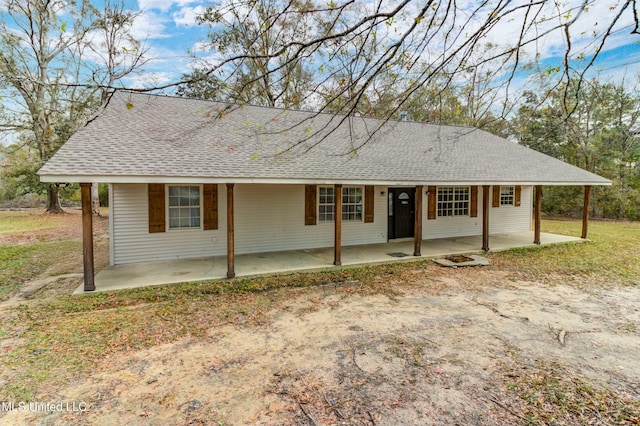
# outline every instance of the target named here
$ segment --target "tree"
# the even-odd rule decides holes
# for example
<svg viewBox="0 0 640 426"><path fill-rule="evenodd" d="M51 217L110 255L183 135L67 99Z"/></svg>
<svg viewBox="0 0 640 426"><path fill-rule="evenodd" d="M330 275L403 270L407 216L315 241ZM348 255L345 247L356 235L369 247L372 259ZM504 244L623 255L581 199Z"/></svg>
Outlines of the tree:
<svg viewBox="0 0 640 426"><path fill-rule="evenodd" d="M140 16L140 12L136 13L126 9L124 0L105 0L101 13L93 23L94 32L90 43L88 47L96 58L90 62L83 62L84 69L91 70L92 81L100 93L101 103L105 103L118 82L123 88L122 82L126 77L134 73L149 61L147 54L149 50L148 46L133 37L132 28L136 19ZM81 48L77 55L82 56Z"/></svg>
<svg viewBox="0 0 640 426"><path fill-rule="evenodd" d="M148 62L146 55L149 49L131 35L133 23L140 14L126 10L123 0L105 0L102 13L93 23L94 30L91 42L88 46L95 58L91 62L83 61L82 68L84 72L90 69L93 82L100 95L100 100L103 105L113 90L114 86ZM91 202L93 214L100 215L100 203L99 184L93 183L91 189ZM80 46L77 51L78 58L83 56L83 50Z"/></svg>
<svg viewBox="0 0 640 426"><path fill-rule="evenodd" d="M188 96L195 96L270 106L301 108L305 100L305 95L311 80L311 73L305 65L307 57L303 56L295 58L289 56L282 48L300 37L305 37L312 25L306 15L312 6L309 1L299 0L288 1L283 11L280 0L253 0L248 2L232 0L222 7L209 7L199 18L200 24L210 26L209 42L210 48L224 55L240 51L249 53L247 57L229 60L226 67L216 73L205 71L206 64L199 65L191 75L185 76L187 81L179 86L178 93ZM274 55L275 51L283 51L278 55Z"/></svg>
<svg viewBox="0 0 640 426"><path fill-rule="evenodd" d="M315 77L304 98L314 100L314 109L351 115L375 109L383 101L391 107L385 110L385 118L393 118L416 93L441 83L440 91L451 89L454 93L464 86L459 77L468 76L467 93L471 95L462 105L473 123L483 123L485 116L491 122L506 118L513 99L515 77L524 66L529 66L542 56L539 42L552 38L564 41L564 56L561 64L545 69L556 81L549 86L551 90L561 84L567 89L574 80L579 90L585 75L609 39L624 29L634 35L639 34L636 1L628 0L609 5L584 0L567 2L535 1L457 2L453 0L441 0L384 2L380 0L364 4L350 0L308 3L302 8L295 7L300 2L292 0L270 0L271 11L260 25L247 24L247 31L240 34L236 30L240 18L250 22L251 14L238 12L259 10L265 0L250 0L241 4L231 0L202 19L208 22L226 23L232 30L213 31L213 47L222 59L199 69L198 78L215 76L233 84L237 92L252 93L241 101L261 100L273 105L273 93L256 91L256 84L264 91L271 82L280 80L290 66L300 65L303 61L313 64ZM275 43L265 44L265 35L279 32L283 22L313 22L293 37L268 38ZM589 16L597 16L599 25L593 30L593 41L580 48L573 42ZM497 29L507 24L517 32L488 44ZM501 89L500 98L483 86L490 69L492 80ZM244 39L237 49L218 41L217 35L234 42L245 33L253 35ZM231 80L222 77L235 72L243 77ZM395 81L399 87L380 93L381 88L393 86ZM562 107L566 108L568 93L564 92ZM497 99L504 106L494 110ZM344 120L334 120L336 127Z"/></svg>
<svg viewBox="0 0 640 426"><path fill-rule="evenodd" d="M510 121L510 133L512 138L518 141L518 143L559 159L565 160L562 148L564 141L564 136L563 116L555 109L557 106L542 99L532 91L526 91L524 94L524 101L518 109L515 116ZM556 99L556 101L561 100L560 92L551 97Z"/></svg>
<svg viewBox="0 0 640 426"><path fill-rule="evenodd" d="M38 179L34 165L37 164L38 154L35 150L31 149L26 145L21 143L17 143L8 146L0 148L3 160L1 165L2 169L0 176L1 190L0 197L0 201L9 201L19 196L34 192L33 189L42 186Z"/></svg>
<svg viewBox="0 0 640 426"><path fill-rule="evenodd" d="M527 101L518 111L511 123L514 138L522 144L613 180L612 188L593 190L599 209L592 208L592 215L615 218L626 217L636 219L640 217L640 186L637 179L640 160L640 96L637 91L625 88L624 84L603 83L596 80L587 80L579 90L575 83L569 88L560 87L546 100L541 102L533 93L527 93ZM575 215L581 211L580 190L550 188L546 193L544 208L553 213ZM569 107L569 111L563 114L565 105Z"/></svg>
<svg viewBox="0 0 640 426"><path fill-rule="evenodd" d="M176 93L180 96L202 99L223 101L228 100L233 101L225 91L227 86L224 81L213 75L208 75L207 71L202 69L196 69L191 73L182 75L183 82L177 86Z"/></svg>
<svg viewBox="0 0 640 426"><path fill-rule="evenodd" d="M55 152L58 142L54 136L52 119L57 105L58 92L65 73L64 62L71 46L77 43L89 29L85 24L89 11L83 4L79 7L73 7L61 1L27 0L8 0L0 27L0 73L3 78L24 104L26 112L14 126L14 130L30 130L33 134L33 141L39 153L40 160L44 162ZM47 211L55 213L62 211L58 197L57 185L50 184L47 189L48 193ZM63 20L62 16L71 16L75 24L67 35L67 22Z"/></svg>
<svg viewBox="0 0 640 426"><path fill-rule="evenodd" d="M453 84L449 81L450 77L443 75L428 82L428 85L421 87L413 92L404 102L402 107L410 112L414 120L430 122L441 124L471 126L479 128L501 136L508 136L507 123L502 115L513 106L506 102L501 105L497 98L500 91L500 83L496 83L495 70L486 70L470 69L456 78L457 82Z"/></svg>
<svg viewBox="0 0 640 426"><path fill-rule="evenodd" d="M105 96L104 88L113 86L117 80L132 72L141 62L142 53L137 50L132 59L122 60L122 38L127 36L131 23L136 16L125 11L123 2L106 2L102 13L85 0L77 2L69 0L4 0L5 9L0 8L2 19L0 23L0 79L4 82L11 101L11 113L5 115L1 129L16 132L27 132L32 136L25 138L26 143L32 144L39 153L37 168L51 157L55 152L86 119L99 103L100 95ZM47 189L47 212L54 213L62 212L56 184L48 184ZM95 55L105 50L105 56ZM90 49L94 57L87 57ZM100 39L105 40L101 46Z"/></svg>

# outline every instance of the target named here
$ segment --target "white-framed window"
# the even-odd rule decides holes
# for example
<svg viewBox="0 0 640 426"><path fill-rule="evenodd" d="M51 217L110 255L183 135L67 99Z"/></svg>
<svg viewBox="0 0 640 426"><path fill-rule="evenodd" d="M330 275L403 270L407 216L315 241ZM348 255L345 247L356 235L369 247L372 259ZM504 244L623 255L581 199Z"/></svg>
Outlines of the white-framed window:
<svg viewBox="0 0 640 426"><path fill-rule="evenodd" d="M514 186L501 186L500 189L500 205L503 206L513 206L514 204L514 193L515 191Z"/></svg>
<svg viewBox="0 0 640 426"><path fill-rule="evenodd" d="M451 187L438 187L437 192L437 213L438 217L455 216L469 216L470 187L459 187L453 186Z"/></svg>
<svg viewBox="0 0 640 426"><path fill-rule="evenodd" d="M342 221L363 221L364 192L363 187L342 187ZM320 186L318 191L319 195L318 206L318 218L319 222L332 222L335 218L335 189L331 186Z"/></svg>
<svg viewBox="0 0 640 426"><path fill-rule="evenodd" d="M342 187L342 221L362 221L363 217L363 187Z"/></svg>
<svg viewBox="0 0 640 426"><path fill-rule="evenodd" d="M320 186L319 189L318 218L320 222L330 222L334 221L335 215L335 204L334 187L326 187Z"/></svg>
<svg viewBox="0 0 640 426"><path fill-rule="evenodd" d="M168 229L201 229L201 186L178 186L170 185L168 188Z"/></svg>

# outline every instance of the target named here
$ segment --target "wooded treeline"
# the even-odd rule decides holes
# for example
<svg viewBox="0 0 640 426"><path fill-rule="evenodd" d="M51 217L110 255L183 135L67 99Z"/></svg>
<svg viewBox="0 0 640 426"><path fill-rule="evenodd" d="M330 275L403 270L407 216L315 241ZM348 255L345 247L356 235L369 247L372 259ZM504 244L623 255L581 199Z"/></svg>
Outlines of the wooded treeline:
<svg viewBox="0 0 640 426"><path fill-rule="evenodd" d="M624 84L602 83L594 79L585 82L579 91L569 87L569 97L573 102L571 110L567 113L563 107L563 96L557 90L541 104L534 91L526 92L525 100L509 123L509 135L519 143L609 179L614 183L609 187L593 188L591 207L591 217L640 219L640 124L638 120L640 113L640 97L638 91L625 88ZM583 192L581 188L569 187L546 188L543 200L543 208L546 213L556 215L579 216L582 207Z"/></svg>
<svg viewBox="0 0 640 426"><path fill-rule="evenodd" d="M226 0L206 9L197 20L209 29L209 37L202 45L219 60L194 59L193 72L183 75L180 81L164 87L165 93L237 103L397 119L401 111L408 111L409 120L479 127L613 180L613 187L593 188L591 216L596 217L640 219L640 151L638 115L640 96L634 84L584 79L585 74L622 17L633 16L630 34L638 34L636 2L625 1L610 7L607 19L593 32L593 55L572 51L572 30L595 4L583 3L524 2L513 5L479 1L477 8L462 14L454 0L420 2L407 0L391 4L380 1L367 5L353 1L318 3L311 0ZM55 186L39 184L35 172L87 117L116 85L126 86L126 77L147 60L145 47L129 34L137 15L126 10L122 1L107 1L103 10L93 7L90 1L42 0L5 0L0 71L0 89L18 98L19 113L13 112L11 103L0 103L1 129L21 132L15 144L1 149L0 202L26 193L49 191L49 209ZM551 215L580 216L582 209L582 188L545 188L543 210ZM566 53L558 66L541 66L536 42L554 31L566 38ZM521 31L510 43L496 44L485 40L492 29L499 25L520 25ZM42 34L54 43L41 43L33 34ZM6 26L10 17L19 27ZM76 81L69 85L70 69ZM73 25L73 38L66 34Z"/></svg>
<svg viewBox="0 0 640 426"><path fill-rule="evenodd" d="M146 47L132 36L132 26L139 14L127 10L124 0L102 0L99 8L90 1L48 0L0 0L0 131L8 132L15 143L2 149L0 199L7 199L31 192L47 194L47 211L53 213L61 212L58 184L41 184L35 173L88 118L106 98L112 88L134 72L146 62ZM92 187L93 209L97 212L98 186Z"/></svg>

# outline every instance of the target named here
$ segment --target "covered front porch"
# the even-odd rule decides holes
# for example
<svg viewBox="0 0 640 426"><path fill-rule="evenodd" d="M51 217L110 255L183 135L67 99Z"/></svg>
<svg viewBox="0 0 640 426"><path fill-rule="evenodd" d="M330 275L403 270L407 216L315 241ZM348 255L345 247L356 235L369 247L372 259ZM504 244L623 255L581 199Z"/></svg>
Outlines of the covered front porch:
<svg viewBox="0 0 640 426"><path fill-rule="evenodd" d="M226 279L228 271L227 256L193 259L179 259L167 261L136 263L112 266L100 271L95 277L95 292L101 292L195 281ZM342 266L350 266L403 261L411 261L457 254L478 253L483 241L483 236L462 237L422 240L421 256L413 256L416 242L412 239L379 244L348 246L342 247ZM235 269L236 277L243 277L334 268L334 247L325 248L235 255ZM519 247L538 246L534 242L534 231L491 235L491 251L500 251ZM584 241L584 239L569 236L540 233L540 244L545 245ZM73 294L86 293L82 284Z"/></svg>

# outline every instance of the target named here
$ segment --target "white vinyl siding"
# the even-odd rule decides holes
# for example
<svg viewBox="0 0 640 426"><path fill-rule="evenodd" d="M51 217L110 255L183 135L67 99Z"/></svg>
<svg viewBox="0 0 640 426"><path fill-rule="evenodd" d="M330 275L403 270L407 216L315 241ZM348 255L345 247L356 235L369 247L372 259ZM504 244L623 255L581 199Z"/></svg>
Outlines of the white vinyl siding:
<svg viewBox="0 0 640 426"><path fill-rule="evenodd" d="M506 233L528 231L532 229L533 217L533 187L529 186L521 186L521 206L517 207L512 205L502 205L498 208L490 208L490 233L496 234L501 233ZM481 207L478 212L481 214Z"/></svg>
<svg viewBox="0 0 640 426"><path fill-rule="evenodd" d="M478 186L478 217L461 216L439 217L434 220L427 220L427 196L423 194L423 239L430 239L482 235L482 186ZM494 234L527 231L531 230L532 222L532 186L522 186L520 207L509 206L491 207L491 193L490 191L489 226L490 234Z"/></svg>
<svg viewBox="0 0 640 426"><path fill-rule="evenodd" d="M165 232L149 233L147 184L113 184L113 201L111 213L113 217L113 264L119 264L182 258L191 258L221 255L226 255L226 232L224 228L208 231L195 231L191 229L175 229ZM219 223L226 224L226 194L224 185L218 185L219 210Z"/></svg>
<svg viewBox="0 0 640 426"><path fill-rule="evenodd" d="M181 258L191 258L226 255L226 185L218 184L218 201L219 229L207 231L188 229L149 234L147 184L113 184L111 193L112 249L112 264L119 264ZM235 184L235 245L237 254L329 247L333 246L333 221L310 226L304 226L305 185L247 184ZM374 223L342 222L342 246L381 243L387 242L387 197L379 194L387 192L387 187L376 186L374 192ZM427 220L427 196L423 193L423 239L478 235L482 235L482 186L478 191L478 218L466 216L439 217L435 220ZM521 207L505 206L490 209L490 234L532 230L532 186L522 186Z"/></svg>
<svg viewBox="0 0 640 426"><path fill-rule="evenodd" d="M320 222L316 225L304 225L305 190L304 185L248 185L236 185L236 204L235 208L236 218L235 224L236 250L237 254L298 249L332 247L334 242L334 222ZM342 221L342 246L378 243L385 243L387 239L386 197L379 195L386 187L376 187L374 194L374 223L366 223L359 221L350 222Z"/></svg>
<svg viewBox="0 0 640 426"><path fill-rule="evenodd" d="M304 226L305 185L236 184L234 193L235 233L235 250L237 254L329 247L333 246L333 222ZM226 185L218 185L219 229L210 231L178 230L149 234L147 184L113 184L113 200L111 213L113 217L113 264L118 264L181 258L191 258L226 255ZM342 238L343 246L387 242L386 197L379 195L386 187L376 187L374 204L375 214L373 223L355 222L343 222Z"/></svg>

